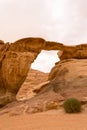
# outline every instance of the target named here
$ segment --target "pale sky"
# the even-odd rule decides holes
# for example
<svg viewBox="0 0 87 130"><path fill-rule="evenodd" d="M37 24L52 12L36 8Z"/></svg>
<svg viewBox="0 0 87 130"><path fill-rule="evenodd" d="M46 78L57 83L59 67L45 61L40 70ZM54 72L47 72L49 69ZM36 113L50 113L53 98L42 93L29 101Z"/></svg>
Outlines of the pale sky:
<svg viewBox="0 0 87 130"><path fill-rule="evenodd" d="M50 40L55 41L62 42L68 45L71 45L83 43L87 43L87 0L0 0L0 39L5 41L6 42L13 42L21 38L28 37L41 37L47 39L45 40ZM36 64L37 65L33 65L34 68L39 69L46 72L50 70L50 67L52 67L54 63L51 62L57 62L57 55L53 52L49 52L41 51L43 52L39 55L39 59L37 59ZM47 58L48 56L48 60Z"/></svg>

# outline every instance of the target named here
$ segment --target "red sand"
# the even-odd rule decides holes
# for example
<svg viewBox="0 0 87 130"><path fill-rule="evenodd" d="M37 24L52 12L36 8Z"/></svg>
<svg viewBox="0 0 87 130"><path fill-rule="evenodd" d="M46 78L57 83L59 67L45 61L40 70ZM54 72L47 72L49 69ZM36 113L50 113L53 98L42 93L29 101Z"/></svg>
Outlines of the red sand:
<svg viewBox="0 0 87 130"><path fill-rule="evenodd" d="M86 112L78 114L65 114L65 113L61 111L58 111L54 110L56 111L51 111L40 113L34 114L28 115L30 114L25 114L14 116L4 115L0 116L0 130L87 130L87 114Z"/></svg>

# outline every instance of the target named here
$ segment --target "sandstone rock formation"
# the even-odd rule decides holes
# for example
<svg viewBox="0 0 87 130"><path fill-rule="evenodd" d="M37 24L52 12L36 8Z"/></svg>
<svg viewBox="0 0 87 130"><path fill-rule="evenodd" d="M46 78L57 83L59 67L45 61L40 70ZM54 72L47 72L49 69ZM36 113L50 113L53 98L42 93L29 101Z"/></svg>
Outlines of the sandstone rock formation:
<svg viewBox="0 0 87 130"><path fill-rule="evenodd" d="M16 99L16 95L19 89L23 83L25 79L30 68L31 64L36 58L41 51L42 50L59 50L59 57L61 61L62 59L62 63L69 59L76 58L74 59L87 59L87 44L83 44L74 46L66 46L61 43L46 41L44 39L40 38L23 38L25 39L21 39L15 42L10 44L8 43L5 44L3 41L0 41L0 106L2 106ZM58 83L61 87L62 84L67 84L64 78L64 81L63 79L60 75L64 74L63 78L64 77L68 70L66 66L62 73L61 66L60 62L58 68L54 67L54 72L51 73L49 79L52 79L52 81L49 85L51 89L52 88L53 90L52 84L54 84L53 79L55 79L57 72L58 74L59 72L58 78ZM49 87L44 88L48 90L49 90ZM72 63L72 67L76 65ZM60 79L59 77L61 77L61 80L59 80ZM65 63L69 63L69 60L68 62ZM78 81L73 77L75 80ZM80 60L82 61L84 60ZM64 65L63 63L62 65ZM71 71L70 69L69 71ZM73 70L72 72L74 72ZM60 83L61 81L61 85Z"/></svg>
<svg viewBox="0 0 87 130"><path fill-rule="evenodd" d="M87 59L67 59L69 60L64 60L59 62L54 66L49 75L49 80L51 81L49 85L49 87L53 88L53 91L57 92L55 93L60 93L64 98L68 98L73 97L77 98L82 101L83 100L85 100L87 96L87 71L86 73L87 67Z"/></svg>

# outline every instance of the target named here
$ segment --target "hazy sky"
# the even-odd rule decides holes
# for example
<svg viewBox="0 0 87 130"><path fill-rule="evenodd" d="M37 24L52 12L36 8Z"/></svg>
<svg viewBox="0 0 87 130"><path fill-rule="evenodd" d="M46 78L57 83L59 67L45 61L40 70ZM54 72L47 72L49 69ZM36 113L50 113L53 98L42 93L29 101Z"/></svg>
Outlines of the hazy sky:
<svg viewBox="0 0 87 130"><path fill-rule="evenodd" d="M42 37L48 40L50 40L62 42L69 45L72 44L72 45L82 43L86 43L87 41L87 16L87 0L0 0L0 39L4 40L5 42L10 41L8 42L13 42L17 40L18 39L25 37L28 37L33 36L31 37L37 36ZM37 62L41 64L39 68L42 68L47 71L49 68L49 66L52 61L54 62L57 60L57 56L55 59L54 52L50 52L50 55L48 52L44 52L44 50L40 56L39 56L41 60L42 60L41 56L43 59L43 61L37 60L39 61ZM53 57L54 55L53 61L50 57L49 59L49 56ZM47 67L48 68L45 67L47 62L48 62ZM37 65L35 66L39 66L39 64L35 64ZM46 58L48 55L48 60ZM45 65L44 66L44 67L41 66Z"/></svg>

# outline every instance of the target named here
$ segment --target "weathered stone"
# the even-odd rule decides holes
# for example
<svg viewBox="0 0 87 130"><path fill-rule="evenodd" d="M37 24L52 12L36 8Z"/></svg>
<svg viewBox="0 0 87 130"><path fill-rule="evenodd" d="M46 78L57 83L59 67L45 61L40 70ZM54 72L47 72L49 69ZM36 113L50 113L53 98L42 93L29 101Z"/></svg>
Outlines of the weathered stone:
<svg viewBox="0 0 87 130"><path fill-rule="evenodd" d="M14 100L15 98L15 97L20 87L24 81L31 65L31 64L37 56L37 54L36 53L26 52L28 53L24 52L22 53L16 52L8 51L5 56L4 61L3 59L2 65L0 69L1 69L1 75L3 83L3 87L2 85L3 89L4 87L3 94L6 94L8 92L10 93L10 97L12 95L14 95Z"/></svg>
<svg viewBox="0 0 87 130"><path fill-rule="evenodd" d="M57 92L55 93L60 93L64 98L75 97L80 99L80 100L84 99L85 96L86 98L87 92L87 71L86 73L87 67L87 59L67 59L69 60L64 60L59 62L54 66L49 75L49 80L51 81L48 87L50 86L52 90L53 87L53 91Z"/></svg>
<svg viewBox="0 0 87 130"><path fill-rule="evenodd" d="M49 101L51 102L47 102L46 105L46 110L57 109L58 107L58 103L54 101Z"/></svg>

